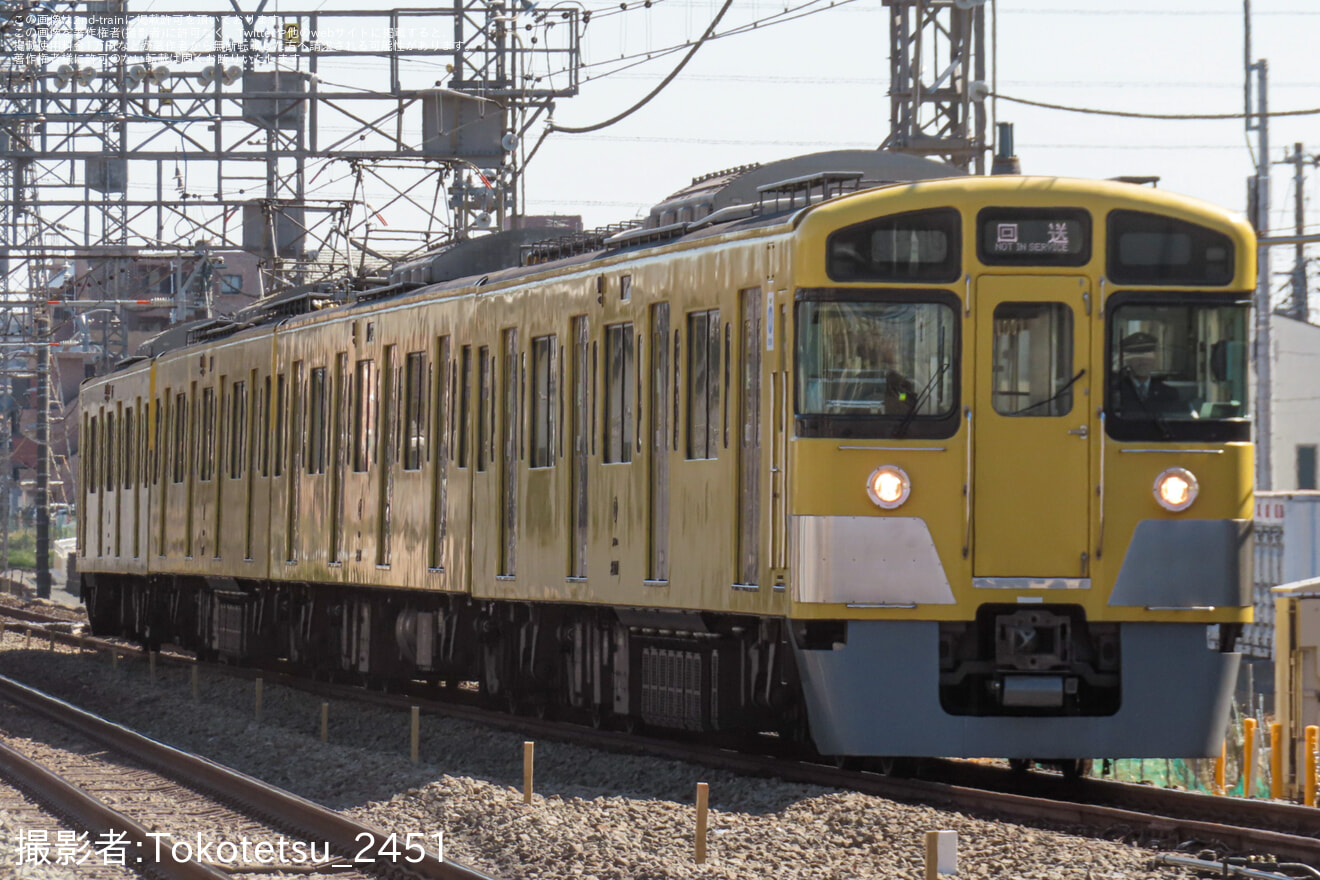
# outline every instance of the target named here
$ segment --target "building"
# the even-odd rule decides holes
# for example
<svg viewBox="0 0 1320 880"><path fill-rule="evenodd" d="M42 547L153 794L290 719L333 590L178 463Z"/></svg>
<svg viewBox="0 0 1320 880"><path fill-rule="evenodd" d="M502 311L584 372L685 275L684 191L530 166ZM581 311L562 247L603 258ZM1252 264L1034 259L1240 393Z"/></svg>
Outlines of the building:
<svg viewBox="0 0 1320 880"><path fill-rule="evenodd" d="M1271 318L1271 490L1283 492L1317 489L1317 449L1320 444L1320 327L1275 313Z"/></svg>

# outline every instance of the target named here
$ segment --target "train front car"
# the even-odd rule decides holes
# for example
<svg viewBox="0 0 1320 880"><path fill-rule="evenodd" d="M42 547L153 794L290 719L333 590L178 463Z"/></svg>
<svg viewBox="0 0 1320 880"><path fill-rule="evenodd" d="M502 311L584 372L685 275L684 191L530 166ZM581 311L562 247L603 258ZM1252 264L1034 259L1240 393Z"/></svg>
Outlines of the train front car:
<svg viewBox="0 0 1320 880"><path fill-rule="evenodd" d="M1188 757L1218 754L1238 665L1235 634L1250 617L1252 473L1246 366L1256 243L1247 224L1209 205L1128 184L1005 177L941 181L881 189L822 205L802 220L795 252L795 429L790 471L793 635L813 739L824 754L988 756L1048 761L1105 757Z"/></svg>

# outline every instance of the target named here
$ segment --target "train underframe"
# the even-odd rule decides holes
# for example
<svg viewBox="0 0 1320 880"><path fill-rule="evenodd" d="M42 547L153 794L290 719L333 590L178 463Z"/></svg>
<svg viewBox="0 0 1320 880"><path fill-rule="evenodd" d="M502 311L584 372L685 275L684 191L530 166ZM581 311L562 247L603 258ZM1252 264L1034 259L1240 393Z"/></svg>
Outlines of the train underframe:
<svg viewBox="0 0 1320 880"><path fill-rule="evenodd" d="M767 732L805 741L806 727L793 653L788 649L782 620L733 615L475 599L465 595L347 588L322 584L257 582L177 576L130 576L83 573L82 594L95 634L125 636L152 648L173 643L204 658L257 666L280 666L309 676L391 689L415 680L456 686L473 682L486 703L519 713L565 715L598 725L650 726L690 731Z"/></svg>
<svg viewBox="0 0 1320 880"><path fill-rule="evenodd" d="M1079 606L983 605L972 622L796 620L716 613L474 599L466 595L177 576L82 573L83 598L95 633L128 637L153 648L174 643L203 657L390 689L418 680L455 686L472 681L485 702L514 712L565 717L593 724L743 735L769 732L827 755L895 758L929 756L995 757L1069 765L1096 757L1197 757L1218 752L1239 657L1207 646L1205 624L1088 622Z"/></svg>

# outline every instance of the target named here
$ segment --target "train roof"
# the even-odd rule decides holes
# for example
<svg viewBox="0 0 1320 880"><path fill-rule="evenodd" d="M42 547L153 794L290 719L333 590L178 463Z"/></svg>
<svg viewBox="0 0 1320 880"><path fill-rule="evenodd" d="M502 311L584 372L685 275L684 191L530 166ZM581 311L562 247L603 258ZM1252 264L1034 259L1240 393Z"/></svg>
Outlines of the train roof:
<svg viewBox="0 0 1320 880"><path fill-rule="evenodd" d="M1067 191L1070 195L1121 199L1132 195L1137 182L1020 175L968 176L953 167L916 157L878 151L846 150L812 154L761 165L741 166L701 177L655 205L643 221L586 231L543 226L502 231L451 244L420 259L401 264L375 285L350 294L347 303L329 291L315 289L292 290L263 300L230 319L212 319L170 329L143 344L130 362L201 342L215 341L261 325L273 325L308 314L347 313L389 300L455 295L545 272L569 270L665 244L695 242L705 238L791 226L812 208L844 209L850 195L882 189L929 190L983 195L989 191L1026 196L1045 190ZM1194 199L1141 186L1143 201L1157 203L1177 213L1209 211L1232 217L1225 209Z"/></svg>

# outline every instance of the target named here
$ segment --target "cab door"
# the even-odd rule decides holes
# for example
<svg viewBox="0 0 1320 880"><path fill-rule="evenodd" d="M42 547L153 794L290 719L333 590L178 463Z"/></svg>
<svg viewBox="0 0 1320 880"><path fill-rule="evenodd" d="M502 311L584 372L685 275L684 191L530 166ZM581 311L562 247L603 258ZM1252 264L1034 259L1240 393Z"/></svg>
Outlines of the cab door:
<svg viewBox="0 0 1320 880"><path fill-rule="evenodd" d="M1093 439L1089 339L1089 280L1073 276L995 276L979 278L975 295L976 355L973 424L973 570L976 586L1017 588L1048 585L1017 580L1067 579L1047 586L1087 586L1091 499L1089 473L1090 445Z"/></svg>

